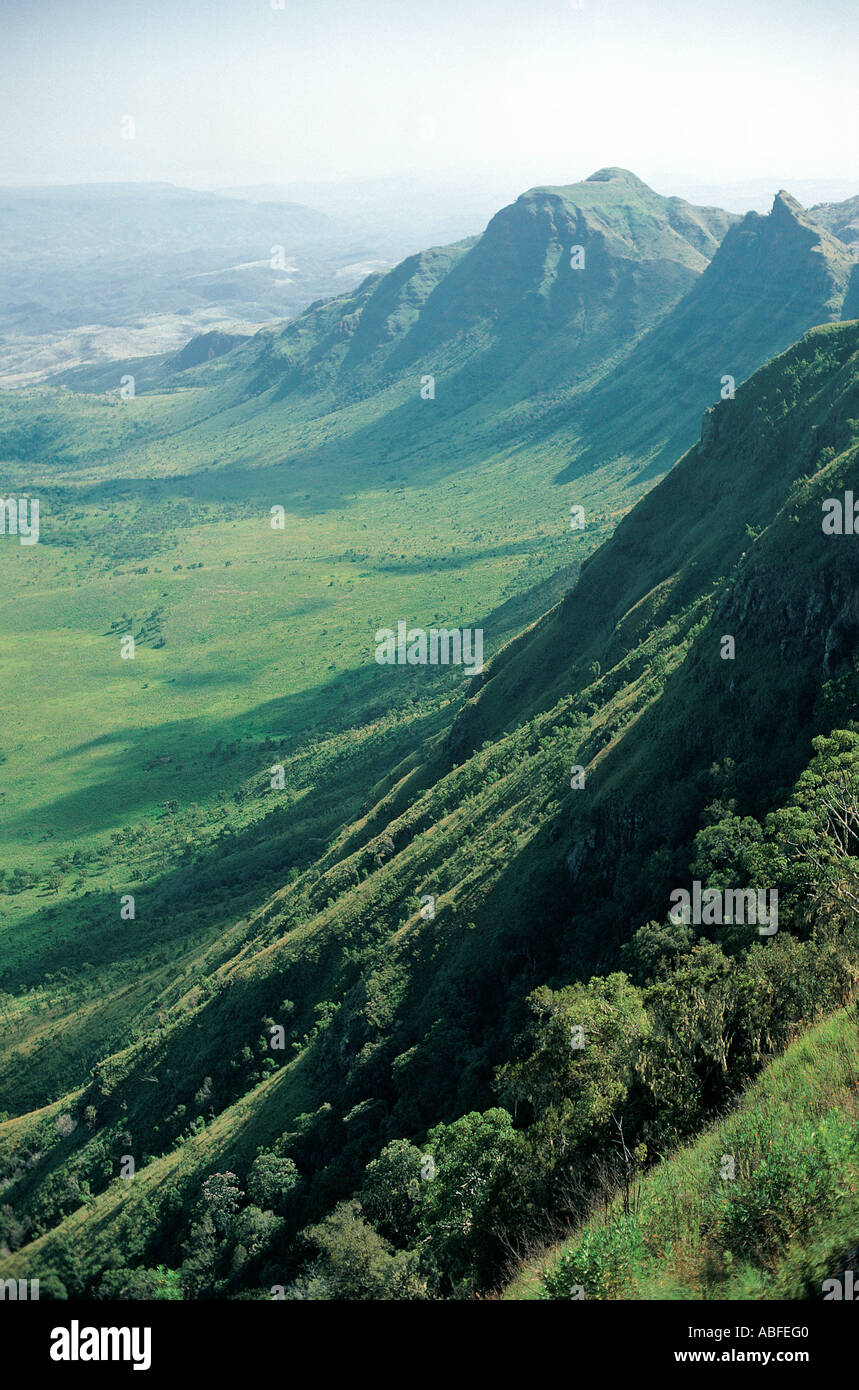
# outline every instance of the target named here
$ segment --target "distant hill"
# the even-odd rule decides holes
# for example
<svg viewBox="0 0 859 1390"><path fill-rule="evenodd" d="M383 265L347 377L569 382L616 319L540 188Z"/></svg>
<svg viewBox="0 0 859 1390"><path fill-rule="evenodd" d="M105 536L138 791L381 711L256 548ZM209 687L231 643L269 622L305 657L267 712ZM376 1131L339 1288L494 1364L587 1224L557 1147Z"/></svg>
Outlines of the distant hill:
<svg viewBox="0 0 859 1390"><path fill-rule="evenodd" d="M367 261L385 265L372 241L343 221L294 203L253 203L161 184L93 185L0 189L0 237L5 302L0 303L0 338L5 364L0 386L30 383L81 363L174 350L195 332L286 318L323 294L331 294L361 279Z"/></svg>
<svg viewBox="0 0 859 1390"><path fill-rule="evenodd" d="M855 257L859 255L859 196L837 203L826 203L816 205L810 209L810 216L817 222L848 245Z"/></svg>
<svg viewBox="0 0 859 1390"><path fill-rule="evenodd" d="M213 331L190 340L180 352L171 360L170 365L173 369L180 371L200 365L232 350L236 345L244 340L242 335L230 334L219 331Z"/></svg>

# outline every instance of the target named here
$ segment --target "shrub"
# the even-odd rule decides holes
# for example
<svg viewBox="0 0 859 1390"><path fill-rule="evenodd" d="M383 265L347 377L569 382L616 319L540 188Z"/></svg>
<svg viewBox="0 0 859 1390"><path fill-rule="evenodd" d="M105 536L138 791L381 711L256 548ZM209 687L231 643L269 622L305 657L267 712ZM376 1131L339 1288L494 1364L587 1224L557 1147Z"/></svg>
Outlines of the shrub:
<svg viewBox="0 0 859 1390"><path fill-rule="evenodd" d="M763 1155L746 1180L732 1194L721 1220L721 1239L727 1249L764 1266L778 1255L792 1238L806 1234L815 1219L832 1207L836 1195L835 1174L830 1154L819 1131L803 1126L784 1134L775 1132L759 1141L763 1146Z"/></svg>
<svg viewBox="0 0 859 1390"><path fill-rule="evenodd" d="M610 1225L588 1228L575 1247L562 1255L555 1269L546 1274L544 1281L549 1299L566 1299L571 1297L576 1286L582 1286L587 1298L608 1299L619 1297L637 1262L644 1254L643 1237L634 1216L615 1218Z"/></svg>

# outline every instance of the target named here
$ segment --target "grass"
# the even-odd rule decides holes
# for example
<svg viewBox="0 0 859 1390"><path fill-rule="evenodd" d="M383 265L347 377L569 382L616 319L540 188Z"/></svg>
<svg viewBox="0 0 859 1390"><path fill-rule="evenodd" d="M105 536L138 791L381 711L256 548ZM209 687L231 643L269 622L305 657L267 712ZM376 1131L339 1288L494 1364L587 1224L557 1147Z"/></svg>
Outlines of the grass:
<svg viewBox="0 0 859 1390"><path fill-rule="evenodd" d="M505 1288L504 1299L565 1298L580 1284L588 1298L634 1300L675 1299L800 1299L821 1296L822 1283L855 1244L859 1225L859 1030L855 1005L812 1028L765 1069L733 1113L716 1123L695 1142L665 1158L642 1177L628 1216L621 1195L546 1255L528 1260ZM734 1160L734 1179L723 1177L726 1157Z"/></svg>

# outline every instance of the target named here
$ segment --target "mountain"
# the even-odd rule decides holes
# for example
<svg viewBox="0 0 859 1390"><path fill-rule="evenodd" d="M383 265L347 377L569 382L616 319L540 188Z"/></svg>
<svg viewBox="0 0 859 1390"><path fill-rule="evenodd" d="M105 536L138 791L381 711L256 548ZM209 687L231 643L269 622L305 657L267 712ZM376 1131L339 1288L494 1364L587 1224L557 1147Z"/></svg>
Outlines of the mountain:
<svg viewBox="0 0 859 1390"><path fill-rule="evenodd" d="M56 1016L50 1050L8 1052L3 1085L23 1113L0 1128L10 1205L26 1234L0 1272L49 1271L70 1291L94 1290L104 1271L179 1264L185 1239L188 1287L229 1291L299 1278L309 1247L295 1233L360 1186L365 1215L338 1207L324 1249L377 1221L380 1264L407 1258L415 1217L399 1210L398 1164L429 1150L439 1166L420 1218L446 1290L498 1276L497 1221L532 1222L563 1175L566 1148L577 1164L605 1141L602 1087L617 1085L615 1105L663 1145L675 1124L705 1121L801 1023L849 995L859 947L834 898L810 937L804 881L782 856L796 816L815 814L816 758L839 758L856 779L856 735L829 736L857 717L857 585L850 538L822 532L822 502L859 488L859 324L817 327L717 406L702 437L583 567L570 593L494 656L460 701L402 742L400 760L382 759L361 810L275 890L215 939L190 941L230 891L247 904L248 876L262 884L271 871L272 831L308 815L302 803L197 852L174 876L140 886L137 906L161 984L147 1006L116 967L87 1012ZM697 855L749 865L768 844L782 868L783 927L773 944L672 938L664 924L671 887L689 880ZM215 1171L256 1192L263 1169L281 1174L269 1225L246 1207L259 1246L250 1254L239 1232L208 1250L200 1227L203 1177ZM612 1059L582 1093L578 1059L549 1066L555 1018L604 1028ZM500 1090L520 1095L520 1142L499 1104L493 1069L520 1055L531 991L543 1027L535 1052L501 1073ZM705 998L722 979L735 1040L726 1043L719 1011L696 1026L681 1013L686 1001ZM643 991L617 980L630 942L635 972L662 954L676 975ZM652 1061L651 1091L629 1090L621 1041L640 1037ZM107 891L89 907L86 939L117 953ZM314 780L316 811L342 793L346 747ZM493 1201L450 1224L450 1204L475 1173ZM110 1056L95 1048L94 1013L108 1005L116 1024ZM133 1185L114 1175L122 1152L138 1156ZM268 1029L282 1027L293 1054L272 1052ZM24 981L24 965L5 978L12 999ZM684 1028L698 1028L702 1051L686 1048ZM577 1108L564 1112L567 1064ZM587 782L571 790L570 765L581 765ZM832 886L843 884L850 862L837 861ZM275 740L266 760L290 762ZM239 794L259 795L258 773ZM53 966L68 970L57 938ZM56 1098L43 1106L49 1074Z"/></svg>
<svg viewBox="0 0 859 1390"><path fill-rule="evenodd" d="M261 331L218 359L177 372L173 353L77 369L57 378L70 392L6 393L0 402L11 474L25 486L76 487L85 475L98 487L124 482L145 497L142 479L180 473L198 498L269 507L273 493L293 511L342 509L369 488L387 493L411 531L415 508L429 520L442 515L450 541L444 565L465 565L468 584L506 569L499 589L481 585L480 610L567 567L652 480L645 469L616 468L613 460L573 486L558 484L558 467L583 448L570 425L572 406L689 292L731 218L660 196L623 171L607 171L568 189L533 191L496 216L482 238L412 256L386 275L371 276L353 293L314 305L284 326ZM586 508L588 536L569 536L570 505ZM464 536L483 536L480 566L467 556ZM570 250L584 236L585 268L572 269ZM123 378L133 377L135 396L116 399ZM712 399L710 382L701 382L699 413ZM421 501L399 493L402 486L422 493ZM401 543L393 560L409 553Z"/></svg>
<svg viewBox="0 0 859 1390"><path fill-rule="evenodd" d="M812 219L788 193L779 192L767 217L752 212L730 229L709 265L685 298L589 398L581 419L580 431L592 444L575 468L593 466L613 446L626 457L650 458L652 471L658 475L687 443L700 411L703 383L708 383L713 399L731 390L761 364L784 349L811 326L844 318L853 268L847 248Z"/></svg>
<svg viewBox="0 0 859 1390"><path fill-rule="evenodd" d="M326 493L359 477L450 478L503 456L530 470L548 516L560 488L597 519L626 509L693 442L703 410L813 325L849 315L855 284L849 248L781 192L767 217L752 213L743 219L660 196L624 170L606 169L575 186L531 190L493 218L482 237L412 256L388 273L371 276L354 292L313 305L284 326L262 331L201 376L183 372L182 386L201 390L179 407L184 452L212 466L245 451L249 432L254 439L254 466L272 467L288 453L291 475L324 480ZM74 389L105 390L114 374L134 373L139 391L176 390L174 359L162 356L65 374L60 380ZM120 468L147 469L146 459L121 447ZM170 435L173 410L152 420L164 447ZM74 454L76 425L57 427ZM571 249L581 245L584 265L573 270Z"/></svg>
<svg viewBox="0 0 859 1390"><path fill-rule="evenodd" d="M473 404L479 394L499 396L501 410L514 398L548 399L552 390L581 391L610 358L618 355L682 297L701 273L733 219L716 209L696 209L678 199L663 198L624 170L603 170L577 186L533 189L494 217L480 238L412 257L385 276L372 278L354 295L313 308L273 338L267 380L280 376L284 390L318 388L341 378L355 391L373 391L418 369L450 375L445 397L438 391L439 411ZM574 268L572 250L580 246L582 266Z"/></svg>
<svg viewBox="0 0 859 1390"><path fill-rule="evenodd" d="M602 468L624 476L630 489L649 485L693 439L704 408L815 324L849 316L856 283L849 249L782 191L766 218L752 212L743 219L659 196L627 171L607 168L577 186L531 190L493 218L481 238L411 257L386 275L371 277L356 293L312 307L283 329L261 335L233 377L273 403L284 400L340 433L354 407L360 403L363 447L380 456L438 457L446 449L452 415L461 449L515 448L522 437L563 462L557 480L569 483ZM412 409L416 383L432 376L435 400L415 439ZM574 271L570 250L581 245L585 265Z"/></svg>

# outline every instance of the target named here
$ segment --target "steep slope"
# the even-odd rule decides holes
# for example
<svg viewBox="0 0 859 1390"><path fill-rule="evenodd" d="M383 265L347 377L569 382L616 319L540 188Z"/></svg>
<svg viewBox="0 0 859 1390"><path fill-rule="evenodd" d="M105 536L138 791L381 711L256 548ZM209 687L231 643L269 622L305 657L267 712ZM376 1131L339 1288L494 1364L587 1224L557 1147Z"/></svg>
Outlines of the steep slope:
<svg viewBox="0 0 859 1390"><path fill-rule="evenodd" d="M590 396L582 413L580 429L585 440L596 440L575 463L576 472L605 460L607 449L652 459L653 474L660 474L688 441L691 422L699 417L703 390L713 399L723 398L765 361L780 352L812 326L850 316L847 312L853 266L848 249L783 190L776 196L769 216L751 213L729 230L713 259L686 297Z"/></svg>
<svg viewBox="0 0 859 1390"><path fill-rule="evenodd" d="M102 1270L123 1231L133 1233L134 1253L177 1255L174 1225L208 1171L228 1164L243 1173L259 1144L281 1143L297 1162L304 1182L292 1232L350 1190L382 1143L494 1101L492 1070L510 1051L522 1025L524 996L546 980L576 981L616 967L621 946L647 919L664 920L671 888L688 878L694 838L713 802L759 816L783 801L811 754L811 739L857 717L859 575L850 536L823 534L821 502L859 484L859 324L820 327L758 373L715 411L703 438L617 528L566 599L492 660L446 738L436 730L375 788L367 815L341 833L321 860L253 913L189 988L180 980L167 984L138 1035L99 1064L85 1088L3 1128L8 1153L35 1152L26 1169L13 1156L11 1201L46 1233L13 1261L21 1269L51 1251L51 1227L74 1241L86 1271ZM123 1143L141 1157L132 1189L107 1179ZM267 1025L282 1023L296 1055L282 1066L267 1049ZM65 1110L97 1116L61 1141L51 1137L51 1121ZM99 1192L91 1218L62 1184L69 1173ZM35 1082L24 1054L13 1069L21 1097ZM585 768L585 786L570 790L570 766ZM735 638L735 655L723 660L724 635ZM433 898L433 913L419 911L425 894Z"/></svg>
<svg viewBox="0 0 859 1390"><path fill-rule="evenodd" d="M620 1197L548 1254L520 1269L504 1292L505 1299L569 1298L578 1284L588 1299L816 1299L846 1296L825 1282L843 1275L844 1257L855 1251L859 1206L859 1146L854 1118L859 1096L859 1032L855 1006L814 1027L768 1067L743 1096L735 1111L712 1127L702 1138L661 1162L637 1182L631 1213ZM723 1155L737 1156L734 1177L726 1178ZM682 1192L682 1205L671 1197Z"/></svg>

